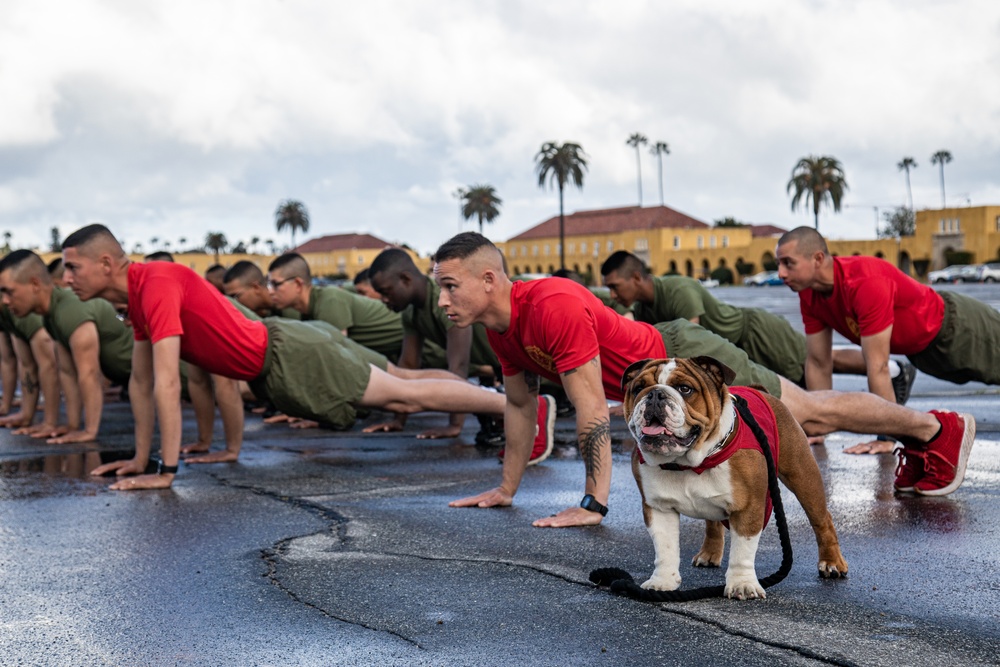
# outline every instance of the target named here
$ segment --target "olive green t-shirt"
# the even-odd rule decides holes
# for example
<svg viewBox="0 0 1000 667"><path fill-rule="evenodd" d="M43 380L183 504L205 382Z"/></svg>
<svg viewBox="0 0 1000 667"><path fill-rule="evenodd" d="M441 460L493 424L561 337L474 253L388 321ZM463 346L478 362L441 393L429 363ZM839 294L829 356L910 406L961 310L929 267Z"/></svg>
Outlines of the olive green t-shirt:
<svg viewBox="0 0 1000 667"><path fill-rule="evenodd" d="M110 302L99 298L92 299L85 302L80 300L71 290L57 287L53 289L48 315L44 315L44 325L53 340L68 348L70 347L70 337L80 326L87 322L94 322L99 338L99 359L101 372L112 381L121 384L127 384L131 370L133 334L130 328L117 318L117 314Z"/></svg>
<svg viewBox="0 0 1000 667"><path fill-rule="evenodd" d="M427 299L420 308L411 305L401 312L402 326L405 333L415 333L442 348L447 348L447 333L455 324L447 318L446 311L438 306L440 287L432 280L427 279ZM482 324L473 324L473 338L469 357L470 366L489 366L499 369L499 361L489 344L485 328Z"/></svg>
<svg viewBox="0 0 1000 667"><path fill-rule="evenodd" d="M12 314L5 304L0 309L0 329L25 341L30 343L31 338L44 326L41 316L34 313L30 314L25 317L17 317Z"/></svg>
<svg viewBox="0 0 1000 667"><path fill-rule="evenodd" d="M303 316L304 320L320 320L328 323L347 334L350 339L385 356L391 361L398 360L402 345L403 331L400 315L392 311L382 302L359 295L334 286L315 286L311 289L308 310Z"/></svg>
<svg viewBox="0 0 1000 667"><path fill-rule="evenodd" d="M654 287L654 301L652 306L637 302L633 306L635 320L652 324L679 319L690 320L697 317L701 326L735 344L741 340L745 327L745 316L742 309L720 301L695 279L684 276L672 275L652 278Z"/></svg>

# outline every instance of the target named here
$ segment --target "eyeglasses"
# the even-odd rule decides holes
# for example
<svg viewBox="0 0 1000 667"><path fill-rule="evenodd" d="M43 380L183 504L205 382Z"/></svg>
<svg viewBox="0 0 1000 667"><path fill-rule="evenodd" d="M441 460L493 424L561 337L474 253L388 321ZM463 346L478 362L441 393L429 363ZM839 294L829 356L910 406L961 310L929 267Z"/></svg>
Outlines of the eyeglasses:
<svg viewBox="0 0 1000 667"><path fill-rule="evenodd" d="M268 289L277 289L282 285L295 279L291 277L283 280L277 280L268 279L267 283Z"/></svg>
<svg viewBox="0 0 1000 667"><path fill-rule="evenodd" d="M118 311L116 313L116 319L121 322L125 322L128 318L128 311L127 309Z"/></svg>

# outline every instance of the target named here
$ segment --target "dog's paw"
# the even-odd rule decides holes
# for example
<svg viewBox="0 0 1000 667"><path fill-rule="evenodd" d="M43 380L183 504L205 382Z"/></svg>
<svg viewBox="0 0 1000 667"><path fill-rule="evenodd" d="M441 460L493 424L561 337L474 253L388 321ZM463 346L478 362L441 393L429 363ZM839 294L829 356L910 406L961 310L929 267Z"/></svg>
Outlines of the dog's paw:
<svg viewBox="0 0 1000 667"><path fill-rule="evenodd" d="M681 585L681 577L678 571L665 574L659 573L654 571L653 575L640 586L644 589L651 590L671 591L676 590Z"/></svg>
<svg viewBox="0 0 1000 667"><path fill-rule="evenodd" d="M712 551L703 549L692 558L692 565L696 567L720 567L723 555L721 550L717 551Z"/></svg>
<svg viewBox="0 0 1000 667"><path fill-rule="evenodd" d="M819 575L823 578L846 578L848 571L848 566L846 561L841 555L835 559L829 560L821 559L818 564L818 569Z"/></svg>
<svg viewBox="0 0 1000 667"><path fill-rule="evenodd" d="M727 577L727 582L724 591L724 595L731 599L745 600L754 599L765 599L766 595L765 591L760 585L756 577L751 575L746 577Z"/></svg>

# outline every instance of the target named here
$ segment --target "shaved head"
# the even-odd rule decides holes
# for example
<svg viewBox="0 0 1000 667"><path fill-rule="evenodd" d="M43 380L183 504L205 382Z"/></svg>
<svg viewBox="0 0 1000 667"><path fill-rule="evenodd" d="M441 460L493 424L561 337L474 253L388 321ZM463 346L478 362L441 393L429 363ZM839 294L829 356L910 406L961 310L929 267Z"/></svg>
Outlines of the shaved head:
<svg viewBox="0 0 1000 667"><path fill-rule="evenodd" d="M228 269L223 277L223 282L227 284L232 282L236 282L243 286L247 286L256 283L262 285L265 283L265 276L259 267L251 262L246 260L241 260Z"/></svg>
<svg viewBox="0 0 1000 667"><path fill-rule="evenodd" d="M489 269L495 269L506 275L504 260L498 248L488 239L483 235L473 232L464 232L453 237L444 243L435 254L435 260L438 265L450 260L459 260L473 272Z"/></svg>
<svg viewBox="0 0 1000 667"><path fill-rule="evenodd" d="M788 243L795 242L799 255L803 256L807 256L817 252L821 252L826 255L830 254L826 243L823 237L813 228L805 226L804 225L787 232L780 237L777 245L780 247Z"/></svg>
<svg viewBox="0 0 1000 667"><path fill-rule="evenodd" d="M283 278L300 278L305 283L311 282L311 273L307 262L302 256L296 253L286 253L275 259L268 267L268 272L278 272Z"/></svg>
<svg viewBox="0 0 1000 667"><path fill-rule="evenodd" d="M78 253L91 258L96 258L104 253L116 258L127 258L118 241L106 226L99 224L91 224L72 233L65 239L62 245L62 249L74 248Z"/></svg>
<svg viewBox="0 0 1000 667"><path fill-rule="evenodd" d="M9 272L10 278L19 283L27 283L36 278L40 283L48 285L52 282L51 276L45 263L37 254L29 250L16 250L7 255L0 263L0 273Z"/></svg>

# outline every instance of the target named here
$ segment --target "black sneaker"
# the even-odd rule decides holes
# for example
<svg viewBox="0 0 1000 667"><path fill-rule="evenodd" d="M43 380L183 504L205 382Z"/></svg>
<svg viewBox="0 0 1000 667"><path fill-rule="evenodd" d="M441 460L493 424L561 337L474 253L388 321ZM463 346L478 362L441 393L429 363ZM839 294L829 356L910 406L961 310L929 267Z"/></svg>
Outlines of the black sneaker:
<svg viewBox="0 0 1000 667"><path fill-rule="evenodd" d="M900 372L897 376L891 379L891 382L894 392L897 405L905 405L910 395L917 373L915 366L907 362L899 362Z"/></svg>
<svg viewBox="0 0 1000 667"><path fill-rule="evenodd" d="M475 445L482 447L490 447L501 446L505 444L505 437L502 418L489 415L483 415L477 414L476 416L480 424L480 429L475 436Z"/></svg>

